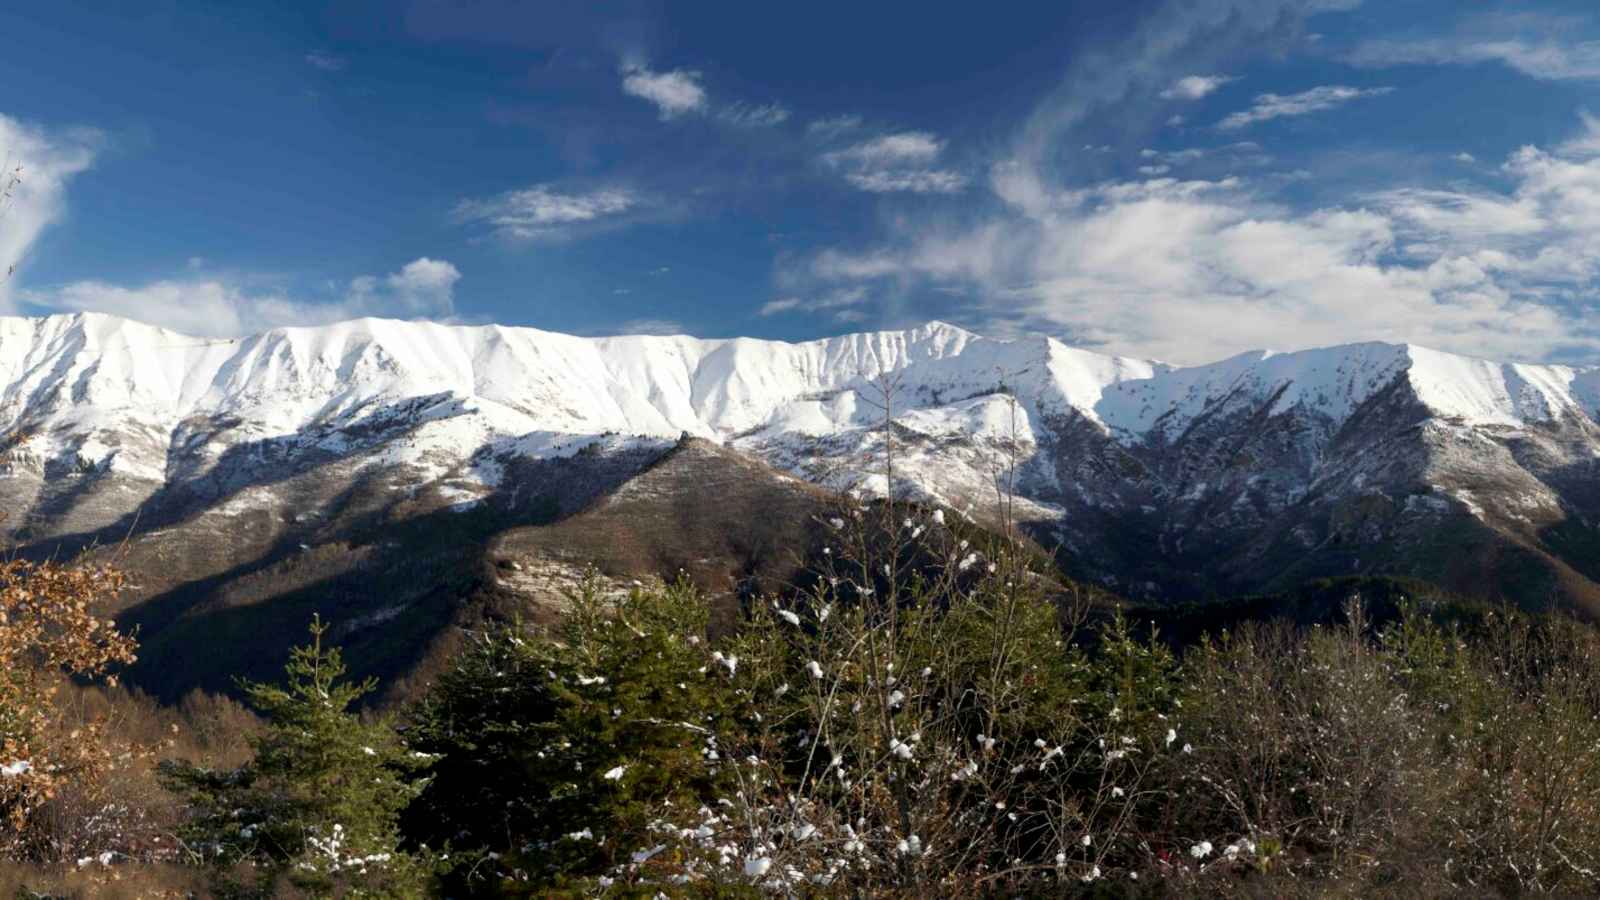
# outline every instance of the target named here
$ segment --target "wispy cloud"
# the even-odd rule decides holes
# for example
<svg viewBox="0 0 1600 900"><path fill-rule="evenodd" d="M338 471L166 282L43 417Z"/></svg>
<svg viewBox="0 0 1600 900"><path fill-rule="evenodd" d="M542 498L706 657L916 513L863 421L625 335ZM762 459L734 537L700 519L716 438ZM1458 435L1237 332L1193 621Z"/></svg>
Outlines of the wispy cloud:
<svg viewBox="0 0 1600 900"><path fill-rule="evenodd" d="M1265 152L1261 144L1251 141L1241 141L1213 147L1192 147L1175 150L1160 150L1147 148L1140 151L1140 157L1147 165L1173 169L1206 161L1221 163L1233 168L1264 166L1272 161L1273 157Z"/></svg>
<svg viewBox="0 0 1600 900"><path fill-rule="evenodd" d="M1585 110L1579 113L1582 128L1577 136L1562 143L1558 148L1559 155L1582 159L1600 157L1600 118Z"/></svg>
<svg viewBox="0 0 1600 900"><path fill-rule="evenodd" d="M811 136L824 139L830 139L855 130L861 128L864 120L860 115L847 114L816 119L807 124L807 133Z"/></svg>
<svg viewBox="0 0 1600 900"><path fill-rule="evenodd" d="M763 317L795 313L810 313L829 312L837 322L859 321L862 317L861 306L869 299L869 289L865 286L858 285L822 291L810 297L788 295L769 301L761 307L758 314Z"/></svg>
<svg viewBox="0 0 1600 900"><path fill-rule="evenodd" d="M680 335L685 334L689 331L682 323L676 320L653 318L642 318L625 321L619 326L616 333L622 335Z"/></svg>
<svg viewBox="0 0 1600 900"><path fill-rule="evenodd" d="M310 65L318 69L328 72L336 72L344 70L349 63L346 59L330 53L319 51L314 51L305 55L304 59Z"/></svg>
<svg viewBox="0 0 1600 900"><path fill-rule="evenodd" d="M11 293L16 281L5 276L14 267L20 269L26 265L28 252L42 232L61 218L65 210L65 190L70 180L90 167L103 140L99 133L88 129L48 130L0 114L0 164L7 178L14 173L20 180L14 186L8 199L0 200L0 281L0 311L13 311Z"/></svg>
<svg viewBox="0 0 1600 900"><path fill-rule="evenodd" d="M947 194L961 192L969 183L967 176L949 170L931 169L912 169L851 172L846 175L846 180L861 190L872 193L884 193L905 192L927 194Z"/></svg>
<svg viewBox="0 0 1600 900"><path fill-rule="evenodd" d="M1415 40L1375 40L1360 44L1347 60L1356 65L1374 67L1414 64L1465 64L1500 63L1531 77L1543 80L1600 80L1600 41L1572 42L1554 38L1530 39L1517 37L1491 38L1459 36L1446 38Z"/></svg>
<svg viewBox="0 0 1600 900"><path fill-rule="evenodd" d="M944 143L931 133L918 131L908 131L885 135L854 145L845 149L825 154L824 159L834 164L847 163L866 165L883 165L931 162L939 156L943 149Z"/></svg>
<svg viewBox="0 0 1600 900"><path fill-rule="evenodd" d="M1288 95L1265 93L1257 96L1251 108L1231 114L1218 123L1218 128L1229 130L1243 128L1253 124L1283 117L1301 116L1338 107L1354 100L1385 95L1393 91L1392 87L1360 88L1339 85L1317 86L1299 93Z"/></svg>
<svg viewBox="0 0 1600 900"><path fill-rule="evenodd" d="M323 301L296 299L278 290L253 290L235 280L216 278L160 280L132 288L93 280L79 281L48 290L26 292L22 297L28 306L45 311L91 311L123 316L196 336L237 337L277 327L325 324L364 316L448 320L454 318L454 286L462 275L451 262L423 257L409 263L396 272L383 276L363 276L352 279L340 295Z"/></svg>
<svg viewBox="0 0 1600 900"><path fill-rule="evenodd" d="M722 109L718 116L724 121L740 127L768 127L780 124L788 120L791 115L791 111L779 103L753 104L737 102Z"/></svg>
<svg viewBox="0 0 1600 900"><path fill-rule="evenodd" d="M619 187L607 187L585 191L562 190L546 183L504 193L491 198L465 200L457 205L453 215L458 222L487 226L498 237L515 240L530 240L564 236L574 228L618 221L623 215L638 208L642 202L633 191Z"/></svg>
<svg viewBox="0 0 1600 900"><path fill-rule="evenodd" d="M703 86L701 72L682 69L657 72L642 66L628 66L623 69L622 89L625 93L645 100L656 106L660 120L671 120L687 114L702 113L707 109L708 97Z"/></svg>
<svg viewBox="0 0 1600 900"><path fill-rule="evenodd" d="M1176 100L1196 100L1201 99L1213 93L1225 84L1237 79L1224 75L1190 75L1178 79L1159 94L1163 99Z"/></svg>
<svg viewBox="0 0 1600 900"><path fill-rule="evenodd" d="M931 133L920 131L907 131L882 135L823 155L823 162L841 171L848 182L861 190L876 193L908 192L913 193L955 193L965 189L970 180L967 176L947 168L937 168L936 164L944 150L944 142Z"/></svg>

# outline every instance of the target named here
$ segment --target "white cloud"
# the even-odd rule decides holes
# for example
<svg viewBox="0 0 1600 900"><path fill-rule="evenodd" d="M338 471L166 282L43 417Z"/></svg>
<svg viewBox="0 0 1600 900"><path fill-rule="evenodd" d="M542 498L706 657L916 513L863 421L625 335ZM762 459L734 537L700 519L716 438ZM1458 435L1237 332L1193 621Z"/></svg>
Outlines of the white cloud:
<svg viewBox="0 0 1600 900"><path fill-rule="evenodd" d="M0 312L14 311L11 294L15 279L6 276L14 266L20 269L26 265L28 251L46 228L60 220L65 213L64 192L71 178L89 168L101 139L98 133L89 130L49 131L0 114L0 164L4 169L0 185L8 184L13 173L20 179L12 187L9 197L0 201Z"/></svg>
<svg viewBox="0 0 1600 900"><path fill-rule="evenodd" d="M1355 8L1362 0L1167 0L1154 7L1118 39L1103 41L1073 56L1056 89L1042 100L1015 139L1008 159L1028 169L1047 171L1057 163L1064 141L1083 136L1071 134L1090 116L1115 109L1119 122L1128 123L1141 112L1140 98L1149 99L1149 85L1169 84L1174 76L1197 67L1196 60L1217 60L1234 53L1282 50L1303 35L1305 19L1311 15Z"/></svg>
<svg viewBox="0 0 1600 900"><path fill-rule="evenodd" d="M622 89L627 94L641 98L655 105L661 120L670 120L686 114L704 112L707 106L707 95L701 83L702 77L699 72L681 69L659 72L640 66L628 66L623 69Z"/></svg>
<svg viewBox="0 0 1600 900"><path fill-rule="evenodd" d="M613 221L640 206L640 200L632 191L617 186L585 191L566 191L545 183L509 192L485 200L465 200L457 205L454 214L458 222L485 225L502 238L521 240L560 237L577 227Z"/></svg>
<svg viewBox="0 0 1600 900"><path fill-rule="evenodd" d="M1579 135L1561 144L1557 152L1564 156L1583 158L1600 156L1600 119L1585 111L1580 111L1580 120L1583 126Z"/></svg>
<svg viewBox="0 0 1600 900"><path fill-rule="evenodd" d="M1453 64L1462 65L1498 62L1533 78L1544 80L1600 80L1600 41L1566 42L1554 38L1528 39L1519 37L1481 38L1459 36L1448 38L1407 41L1377 40L1362 44L1350 55L1349 61L1357 65L1376 67L1412 64Z"/></svg>
<svg viewBox="0 0 1600 900"><path fill-rule="evenodd" d="M1365 340L1408 341L1488 357L1532 359L1600 350L1600 328L1585 316L1600 277L1600 152L1581 153L1594 129L1552 151L1527 146L1510 156L1502 168L1511 187L1500 192L1398 188L1355 199L1350 205L1298 211L1277 204L1266 186L1242 178L1102 182L1086 187L1060 187L1015 164L996 167L990 186L1010 210L976 224L932 228L927 222L907 223L896 239L863 252L828 251L815 256L803 272L820 289L869 285L881 279L965 293L990 329L1035 328L1060 334L1072 342L1179 362L1208 361L1256 347L1290 348ZM799 297L806 289L797 276L788 287Z"/></svg>
<svg viewBox="0 0 1600 900"><path fill-rule="evenodd" d="M461 276L455 266L449 262L422 257L409 263L398 272L379 279L372 276L364 276L353 280L345 303L353 309L381 310L405 318L446 318L453 315L453 288Z"/></svg>
<svg viewBox="0 0 1600 900"><path fill-rule="evenodd" d="M848 253L832 249L825 249L816 256L810 267L812 273L825 280L848 280L873 279L898 274L903 268L901 262L892 255L886 252L860 254Z"/></svg>
<svg viewBox="0 0 1600 900"><path fill-rule="evenodd" d="M849 164L872 166L925 163L935 160L942 152L944 143L931 133L919 131L908 131L884 135L824 155L824 160L834 165Z"/></svg>
<svg viewBox="0 0 1600 900"><path fill-rule="evenodd" d="M846 175L846 180L861 190L873 193L886 193L899 192L948 194L963 191L970 181L966 176L949 170L921 169L852 172Z"/></svg>
<svg viewBox="0 0 1600 900"><path fill-rule="evenodd" d="M722 110L719 115L722 120L734 125L744 127L768 127L780 124L788 120L792 114L787 108L777 103L754 105L740 102L732 104Z"/></svg>
<svg viewBox="0 0 1600 900"><path fill-rule="evenodd" d="M1177 80L1159 94L1163 99L1176 100L1196 100L1206 97L1227 83L1237 79L1223 75L1214 75L1208 76L1190 75Z"/></svg>
<svg viewBox="0 0 1600 900"><path fill-rule="evenodd" d="M842 171L845 179L860 190L875 193L909 192L926 194L935 193L949 194L964 190L971 181L968 177L953 170L934 167L944 150L944 142L931 133L920 131L907 131L882 135L823 155L823 163Z"/></svg>
<svg viewBox="0 0 1600 900"><path fill-rule="evenodd" d="M1256 347L1292 348L1364 340L1408 341L1489 357L1534 359L1600 352L1600 326L1589 312L1600 276L1600 127L1551 150L1525 149L1506 160L1504 189L1443 190L1415 183L1310 209L1287 205L1279 188L1286 179L1316 177L1298 170L1247 177L1155 177L1133 181L1085 181L1100 166L1066 150L1097 139L1080 126L1104 112L1133 129L1140 113L1155 127L1170 110L1154 102L1150 89L1225 53L1302 42L1307 15L1356 6L1355 0L1173 0L1162 4L1125 37L1073 58L1060 82L989 170L987 186L998 208L889 219L882 240L827 250L778 268L779 298L812 299L832 290L885 285L906 302L933 292L967 297L967 318L988 333L1042 329L1078 344L1181 362L1209 361ZM1394 170L1397 176L1427 177L1426 167ZM1142 164L1175 166L1157 152Z"/></svg>
<svg viewBox="0 0 1600 900"><path fill-rule="evenodd" d="M319 51L313 51L304 57L308 64L318 69L329 72L335 72L342 71L347 65L347 59L328 53Z"/></svg>
<svg viewBox="0 0 1600 900"><path fill-rule="evenodd" d="M807 132L812 136L825 139L832 138L857 129L863 125L863 119L860 115L847 114L813 120L807 126Z"/></svg>
<svg viewBox="0 0 1600 900"><path fill-rule="evenodd" d="M221 279L163 280L131 288L93 280L76 282L46 291L29 291L22 296L28 306L49 311L93 311L122 316L198 336L237 337L276 327L323 324L366 316L449 320L454 316L453 289L461 274L450 262L419 257L395 273L383 277L365 276L354 278L340 298L321 302L294 299L279 291L255 291Z"/></svg>
<svg viewBox="0 0 1600 900"><path fill-rule="evenodd" d="M789 296L768 301L760 309L757 314L764 317L792 312L805 308L805 301L799 297Z"/></svg>
<svg viewBox="0 0 1600 900"><path fill-rule="evenodd" d="M1233 113L1222 120L1217 126L1222 129L1238 129L1260 122L1282 117L1300 116L1333 108L1357 99L1379 96L1392 92L1393 88L1385 87L1364 89L1337 85L1316 87L1293 95L1281 95L1270 93L1258 95L1250 109Z"/></svg>
<svg viewBox="0 0 1600 900"><path fill-rule="evenodd" d="M1477 162L1476 157L1469 153L1463 151L1455 154L1450 158L1461 163L1471 165Z"/></svg>
<svg viewBox="0 0 1600 900"><path fill-rule="evenodd" d="M1191 147L1178 150L1164 151L1147 148L1140 151L1140 158L1147 161L1147 167L1166 167L1169 169L1189 165L1205 160L1222 163L1232 168L1263 166L1271 162L1273 157L1266 153L1261 145L1252 141L1241 141L1213 147ZM1153 174L1142 170L1141 174Z"/></svg>
<svg viewBox="0 0 1600 900"><path fill-rule="evenodd" d="M866 317L859 307L869 299L869 290L864 284L822 291L811 297L787 296L772 300L762 306L757 314L764 317L799 312L813 313L831 312L835 321L842 322L860 321Z"/></svg>

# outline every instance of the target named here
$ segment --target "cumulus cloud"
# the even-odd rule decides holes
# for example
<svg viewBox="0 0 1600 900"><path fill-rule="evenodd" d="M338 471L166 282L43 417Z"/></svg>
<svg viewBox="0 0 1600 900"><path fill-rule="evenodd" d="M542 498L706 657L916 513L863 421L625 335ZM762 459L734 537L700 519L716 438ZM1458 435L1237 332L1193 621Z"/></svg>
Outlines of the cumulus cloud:
<svg viewBox="0 0 1600 900"><path fill-rule="evenodd" d="M1236 79L1230 76L1218 75L1205 76L1191 75L1177 79L1159 95L1164 99L1175 100L1198 100L1210 95L1225 84Z"/></svg>
<svg viewBox="0 0 1600 900"><path fill-rule="evenodd" d="M622 89L625 93L645 100L656 106L660 119L664 121L671 120L687 114L705 112L708 101L707 94L701 83L702 77L698 71L679 69L659 72L635 65L623 68Z"/></svg>
<svg viewBox="0 0 1600 900"><path fill-rule="evenodd" d="M1392 92L1393 88L1383 87L1364 89L1338 85L1316 87L1291 95L1265 93L1257 96L1251 108L1231 114L1218 123L1218 128L1231 130L1282 117L1301 116L1333 108L1358 99L1379 96Z"/></svg>
<svg viewBox="0 0 1600 900"><path fill-rule="evenodd" d="M89 130L50 131L0 114L0 165L5 169L0 175L0 185L11 183L9 197L0 200L0 311L13 312L11 269L25 266L28 252L42 232L65 214L64 196L67 184L73 177L89 168L101 139L97 133Z"/></svg>
<svg viewBox="0 0 1600 900"><path fill-rule="evenodd" d="M504 193L491 198L464 200L457 205L453 215L458 222L486 226L499 237L514 240L530 240L565 236L575 228L618 222L623 216L641 205L639 198L630 190L619 187L606 187L584 191L563 190L547 183Z"/></svg>
<svg viewBox="0 0 1600 900"><path fill-rule="evenodd" d="M814 256L803 274L822 286L868 286L881 280L962 291L992 328L1035 328L1060 334L1073 342L1178 362L1208 361L1246 350L1370 340L1412 341L1453 351L1499 358L1532 359L1600 350L1600 330L1584 315L1600 274L1600 124L1587 121L1582 135L1552 150L1524 146L1501 166L1510 186L1502 191L1402 187L1359 197L1347 205L1297 211L1277 203L1263 184L1240 178L1111 181L1070 188L1030 177L1025 167L1001 166L991 176L991 187L1011 211L974 226L908 230L886 245L861 252L834 250Z"/></svg>
<svg viewBox="0 0 1600 900"><path fill-rule="evenodd" d="M822 155L824 163L842 172L845 179L860 190L876 193L905 192L927 194L949 194L964 190L971 179L951 169L935 167L944 149L944 142L931 133L920 131L906 131L881 135Z"/></svg>
<svg viewBox="0 0 1600 900"><path fill-rule="evenodd" d="M908 302L938 294L963 297L965 319L988 333L1044 330L1080 345L1180 362L1207 361L1261 347L1291 348L1364 340L1413 341L1447 350L1500 358L1563 358L1600 351L1600 329L1588 316L1600 270L1600 127L1586 123L1584 133L1551 149L1525 148L1504 161L1502 189L1410 184L1309 208L1280 192L1283 180L1316 177L1303 171L1200 177L1178 168L1180 150L1153 150L1137 164L1170 171L1137 180L1104 180L1103 166L1064 150L1094 139L1080 128L1104 112L1129 129L1142 114L1154 131L1170 112L1150 88L1228 58L1225 54L1301 42L1307 15L1357 6L1357 0L1168 0L1122 38L1071 59L1058 89L1044 98L1010 145L991 165L985 186L996 207L949 216L892 219L880 241L826 250L779 266L780 298L803 299L854 286ZM1315 95L1289 103L1268 97L1262 111L1298 114ZM1322 94L1336 103L1355 98Z"/></svg>
<svg viewBox="0 0 1600 900"><path fill-rule="evenodd" d="M456 267L449 262L422 257L407 264L400 271L381 278L364 276L353 280L345 304L354 309L382 310L405 318L447 318L453 315L453 288L461 276Z"/></svg>
<svg viewBox="0 0 1600 900"><path fill-rule="evenodd" d="M131 288L99 281L78 281L55 289L25 292L23 299L31 307L45 311L98 312L126 317L202 337L238 337L277 327L316 325L368 316L450 320L454 315L453 289L461 273L447 261L419 258L389 276L362 276L352 280L340 298L321 302L292 298L282 291L258 291L222 279L162 280Z"/></svg>

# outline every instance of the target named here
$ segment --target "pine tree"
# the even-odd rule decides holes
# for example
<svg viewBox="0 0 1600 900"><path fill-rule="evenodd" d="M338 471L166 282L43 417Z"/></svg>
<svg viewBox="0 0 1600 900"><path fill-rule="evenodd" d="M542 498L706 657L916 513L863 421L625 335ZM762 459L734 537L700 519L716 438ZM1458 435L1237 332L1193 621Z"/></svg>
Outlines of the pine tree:
<svg viewBox="0 0 1600 900"><path fill-rule="evenodd" d="M312 643L292 650L284 686L244 682L246 696L270 721L266 732L253 740L254 758L236 771L218 772L176 761L162 765L167 787L186 796L194 813L183 835L193 853L220 867L242 862L263 871L269 881L283 879L303 890L347 896L416 896L422 894L425 875L421 861L399 850L398 814L427 784L409 776L424 762L406 748L387 722L365 721L349 708L376 687L373 679L349 683L338 648L323 648L326 626L315 618L310 627Z"/></svg>

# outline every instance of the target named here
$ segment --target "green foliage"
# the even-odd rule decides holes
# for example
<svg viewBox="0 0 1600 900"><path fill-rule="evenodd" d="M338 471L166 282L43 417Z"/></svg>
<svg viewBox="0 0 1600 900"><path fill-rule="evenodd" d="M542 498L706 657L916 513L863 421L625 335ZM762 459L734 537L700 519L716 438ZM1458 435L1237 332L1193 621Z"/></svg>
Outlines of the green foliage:
<svg viewBox="0 0 1600 900"><path fill-rule="evenodd" d="M375 687L373 680L356 683L342 681L345 670L338 648L323 648L326 627L315 619L310 628L312 643L294 649L285 668L286 684L245 683L242 688L269 724L252 742L254 758L233 771L215 771L180 761L164 763L162 774L168 788L184 796L193 812L181 836L193 854L220 870L241 863L264 874L264 884L280 878L307 892L348 896L421 896L427 879L419 860L399 850L398 816L427 783L405 777L423 764L386 722L362 720L349 707Z"/></svg>
<svg viewBox="0 0 1600 900"><path fill-rule="evenodd" d="M720 774L704 766L703 756L738 703L727 687L727 671L708 658L705 643L707 603L686 583L606 597L591 577L571 599L559 626L550 631L533 631L516 624L497 626L479 634L412 713L408 736L414 747L438 757L409 825L416 836L455 848L457 882L506 877L502 890L529 890L607 871L647 840L650 814L661 805L699 806L721 788ZM502 865L483 865L490 851Z"/></svg>

